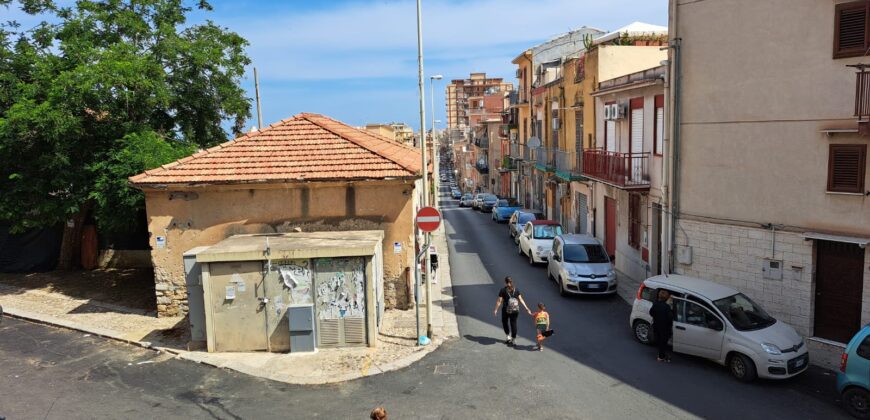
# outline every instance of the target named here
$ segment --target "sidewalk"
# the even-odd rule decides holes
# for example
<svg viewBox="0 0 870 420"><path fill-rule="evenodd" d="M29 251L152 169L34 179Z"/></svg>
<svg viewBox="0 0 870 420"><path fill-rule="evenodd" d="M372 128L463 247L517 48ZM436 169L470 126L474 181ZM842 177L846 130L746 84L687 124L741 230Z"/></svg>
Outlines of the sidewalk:
<svg viewBox="0 0 870 420"><path fill-rule="evenodd" d="M189 331L185 318L156 318L142 310L41 290L32 290L0 283L0 302L6 315L92 334L172 354L179 358L286 383L301 384L321 384L341 382L399 369L410 365L436 349L445 341L459 336L453 302L452 286L444 225L433 234L433 243L439 251L439 267L433 287L433 343L427 346L416 346L415 310L390 310L385 312L376 348L319 349L316 353L294 354L258 352L254 353L210 353L203 351L189 351L186 347ZM425 294L421 299L420 313L425 334Z"/></svg>

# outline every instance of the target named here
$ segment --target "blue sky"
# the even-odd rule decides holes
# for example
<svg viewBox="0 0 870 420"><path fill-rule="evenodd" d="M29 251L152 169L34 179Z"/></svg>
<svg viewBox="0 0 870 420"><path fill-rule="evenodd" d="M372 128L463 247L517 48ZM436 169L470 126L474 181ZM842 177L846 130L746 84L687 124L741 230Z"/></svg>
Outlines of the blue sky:
<svg viewBox="0 0 870 420"><path fill-rule="evenodd" d="M302 112L322 113L353 125L381 122L402 121L419 130L417 79L416 0L210 0L215 9L209 13L196 13L195 19L207 18L240 34L251 43L248 52L259 73L264 125ZM446 80L464 78L471 72L483 72L515 83L512 59L522 51L553 36L585 25L610 31L637 20L667 26L667 0L423 0L424 63L426 78L427 123L431 120L428 75L442 74ZM445 127L444 84L444 80L435 84L435 117L443 121L438 127ZM243 84L253 99L253 74L250 68ZM256 124L255 114L248 126Z"/></svg>

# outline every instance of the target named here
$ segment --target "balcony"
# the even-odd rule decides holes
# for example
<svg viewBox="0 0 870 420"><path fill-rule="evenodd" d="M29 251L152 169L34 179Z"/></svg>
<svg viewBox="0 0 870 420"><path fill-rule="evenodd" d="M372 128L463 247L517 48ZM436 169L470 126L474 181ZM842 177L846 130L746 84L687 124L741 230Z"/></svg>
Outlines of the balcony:
<svg viewBox="0 0 870 420"><path fill-rule="evenodd" d="M522 146L518 144L510 144L510 152L509 156L514 159L522 159L521 148Z"/></svg>
<svg viewBox="0 0 870 420"><path fill-rule="evenodd" d="M489 173L489 169L487 161L485 158L482 158L478 160L474 166L478 173L483 174L487 174Z"/></svg>
<svg viewBox="0 0 870 420"><path fill-rule="evenodd" d="M582 153L574 152L563 150L557 150L555 153L556 176L568 181L575 180L581 180L584 178L582 174Z"/></svg>
<svg viewBox="0 0 870 420"><path fill-rule="evenodd" d="M582 174L587 177L625 190L644 190L650 188L649 167L650 153L625 153L611 152L600 149L592 149L583 151L583 159Z"/></svg>
<svg viewBox="0 0 870 420"><path fill-rule="evenodd" d="M541 147L539 148L532 149L532 153L536 168L543 171L551 172L555 171L556 167L555 158L557 149L551 148Z"/></svg>

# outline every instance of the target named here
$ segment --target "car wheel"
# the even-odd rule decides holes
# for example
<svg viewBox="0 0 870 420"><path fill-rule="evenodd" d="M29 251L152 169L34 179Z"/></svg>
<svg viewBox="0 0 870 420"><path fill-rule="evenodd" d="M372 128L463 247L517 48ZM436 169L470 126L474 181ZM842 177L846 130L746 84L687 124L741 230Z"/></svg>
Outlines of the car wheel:
<svg viewBox="0 0 870 420"><path fill-rule="evenodd" d="M517 247L517 251L518 255L523 256L524 254L521 246L518 242Z"/></svg>
<svg viewBox="0 0 870 420"><path fill-rule="evenodd" d="M564 297L568 296L568 293L565 289L563 283L561 279L560 279L558 280L557 281L557 285L559 292L560 296Z"/></svg>
<svg viewBox="0 0 870 420"><path fill-rule="evenodd" d="M533 252L530 250L528 254L529 260L529 264L534 267L535 263L533 255Z"/></svg>
<svg viewBox="0 0 870 420"><path fill-rule="evenodd" d="M634 335L637 341L643 344L647 344L648 345L654 343L652 329L650 324L643 320L635 320L633 328Z"/></svg>
<svg viewBox="0 0 870 420"><path fill-rule="evenodd" d="M753 361L747 356L738 353L732 356L729 363L729 369L732 375L737 379L743 382L752 382L756 377L756 368Z"/></svg>
<svg viewBox="0 0 870 420"><path fill-rule="evenodd" d="M870 393L862 388L853 387L848 389L843 393L842 398L845 408L853 417L861 419L866 419L870 418Z"/></svg>

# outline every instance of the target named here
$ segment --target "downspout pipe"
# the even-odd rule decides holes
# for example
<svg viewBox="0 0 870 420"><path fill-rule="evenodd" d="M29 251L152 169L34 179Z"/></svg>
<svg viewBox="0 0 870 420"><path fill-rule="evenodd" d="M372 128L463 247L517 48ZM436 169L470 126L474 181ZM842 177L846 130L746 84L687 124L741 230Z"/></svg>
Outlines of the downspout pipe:
<svg viewBox="0 0 870 420"><path fill-rule="evenodd" d="M676 231L676 225L678 221L680 209L680 202L679 198L680 190L680 170L681 128L681 55L681 38L676 37L672 40L670 45L673 50L673 110L674 114L673 121L672 169L671 198L671 212L670 235L669 245L670 249L670 265L669 270L672 274L676 265L675 249Z"/></svg>

